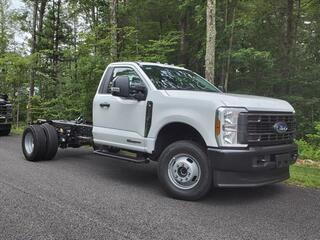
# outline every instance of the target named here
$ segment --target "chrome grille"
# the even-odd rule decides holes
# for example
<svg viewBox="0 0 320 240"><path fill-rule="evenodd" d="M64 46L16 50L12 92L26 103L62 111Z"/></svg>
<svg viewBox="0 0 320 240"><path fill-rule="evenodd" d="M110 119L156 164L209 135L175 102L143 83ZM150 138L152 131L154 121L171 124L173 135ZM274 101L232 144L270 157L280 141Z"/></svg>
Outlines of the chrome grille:
<svg viewBox="0 0 320 240"><path fill-rule="evenodd" d="M12 106L8 104L6 105L0 105L0 116L7 117L11 117L12 113Z"/></svg>
<svg viewBox="0 0 320 240"><path fill-rule="evenodd" d="M240 124L241 129L240 134L242 134L239 139L241 139L242 143L245 143L252 146L255 145L277 145L289 143L293 142L295 136L296 124L294 114L290 113L269 113L271 112L262 113L258 112L252 113L242 113L241 116L242 120L242 124ZM287 131L284 133L278 133L274 128L275 124L279 122L285 122L288 127Z"/></svg>

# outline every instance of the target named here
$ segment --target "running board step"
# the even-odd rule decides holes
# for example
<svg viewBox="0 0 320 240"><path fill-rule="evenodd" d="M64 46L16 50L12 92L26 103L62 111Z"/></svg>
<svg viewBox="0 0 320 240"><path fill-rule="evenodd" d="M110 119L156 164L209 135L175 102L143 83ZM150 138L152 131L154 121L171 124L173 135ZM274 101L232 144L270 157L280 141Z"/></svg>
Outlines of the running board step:
<svg viewBox="0 0 320 240"><path fill-rule="evenodd" d="M123 155L110 153L110 152L99 150L95 150L94 153L102 156L114 158L125 161L137 163L149 163L150 161L148 159L144 158L138 158L128 157Z"/></svg>

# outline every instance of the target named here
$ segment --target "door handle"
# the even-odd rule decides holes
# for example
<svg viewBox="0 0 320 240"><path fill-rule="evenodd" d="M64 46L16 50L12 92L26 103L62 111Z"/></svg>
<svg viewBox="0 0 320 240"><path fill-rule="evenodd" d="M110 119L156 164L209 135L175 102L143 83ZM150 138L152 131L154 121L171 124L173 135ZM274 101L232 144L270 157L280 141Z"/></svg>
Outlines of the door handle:
<svg viewBox="0 0 320 240"><path fill-rule="evenodd" d="M109 108L110 106L110 104L108 103L100 103L100 107L102 108L106 107Z"/></svg>

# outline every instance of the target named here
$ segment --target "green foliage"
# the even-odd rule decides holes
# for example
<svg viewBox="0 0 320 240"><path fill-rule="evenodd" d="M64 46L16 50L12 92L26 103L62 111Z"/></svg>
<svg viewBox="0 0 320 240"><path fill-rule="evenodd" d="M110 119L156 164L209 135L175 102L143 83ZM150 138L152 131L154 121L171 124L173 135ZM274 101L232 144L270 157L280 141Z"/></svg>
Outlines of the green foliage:
<svg viewBox="0 0 320 240"><path fill-rule="evenodd" d="M18 135L22 135L26 127L26 124L25 126L24 124L19 126L13 125L11 130L11 134Z"/></svg>
<svg viewBox="0 0 320 240"><path fill-rule="evenodd" d="M317 147L313 145L302 139L298 140L295 142L298 144L299 152L299 157L303 159L309 159L313 160L320 161L320 149Z"/></svg>
<svg viewBox="0 0 320 240"><path fill-rule="evenodd" d="M299 152L300 158L305 159L309 159L313 160L320 161L320 122L317 122L315 126L315 132L312 134L307 134L304 141L304 139L297 140L297 143L299 147Z"/></svg>
<svg viewBox="0 0 320 240"><path fill-rule="evenodd" d="M311 144L318 148L319 148L319 152L320 150L320 122L317 122L315 125L315 133L313 134L307 134L306 136L308 140L310 143Z"/></svg>
<svg viewBox="0 0 320 240"><path fill-rule="evenodd" d="M118 1L117 14L117 26L111 26L110 21L109 2L101 0L87 1L61 1L61 7L57 7L58 1L48 0L44 14L42 32L37 32L36 53L30 54L31 39L16 44L15 32L22 36L32 36L33 2L28 1L24 10L7 11L8 0L1 1L0 36L0 92L8 93L15 107L15 118L25 122L30 80L34 78L36 95L32 100L32 110L35 114L34 118L57 118L74 119L80 114L91 120L92 101L102 74L107 65L111 62L110 50L112 29L117 29L117 61L140 61L165 62L183 66L204 75L206 31L206 1L184 0L145 0ZM313 159L318 158L316 153L319 146L319 129L314 128L315 122L320 121L320 51L320 19L319 2L307 0L295 1L292 16L292 33L288 39L287 29L288 11L287 1L269 0L260 0L246 1L230 0L228 1L217 1L216 18L217 33L215 82L219 85L224 84L229 58L230 62L228 73L229 80L228 89L231 92L269 96L287 100L295 107L298 126L298 137L302 155ZM40 14L38 14L37 31L40 26ZM288 41L293 43L288 50Z"/></svg>
<svg viewBox="0 0 320 240"><path fill-rule="evenodd" d="M78 116L80 115L80 108L76 105L74 105L75 101L70 101L69 97L64 97L60 96L57 98L52 99L48 100L47 101L42 99L38 96L34 96L32 100L32 112L35 117L35 119L74 119Z"/></svg>
<svg viewBox="0 0 320 240"><path fill-rule="evenodd" d="M238 50L231 53L231 57L233 65L236 70L235 76L237 81L233 85L234 87L241 88L243 92L252 91L254 88L255 93L261 95L269 95L267 90L271 91L272 86L269 82L270 72L274 64L274 60L270 52L264 51L260 51L253 48L244 48Z"/></svg>
<svg viewBox="0 0 320 240"><path fill-rule="evenodd" d="M146 44L145 46L141 46L140 48L142 53L140 57L144 60L142 61L155 62L167 62L169 54L175 51L179 37L178 33L176 32L171 32L166 35L160 39L156 40L149 40Z"/></svg>

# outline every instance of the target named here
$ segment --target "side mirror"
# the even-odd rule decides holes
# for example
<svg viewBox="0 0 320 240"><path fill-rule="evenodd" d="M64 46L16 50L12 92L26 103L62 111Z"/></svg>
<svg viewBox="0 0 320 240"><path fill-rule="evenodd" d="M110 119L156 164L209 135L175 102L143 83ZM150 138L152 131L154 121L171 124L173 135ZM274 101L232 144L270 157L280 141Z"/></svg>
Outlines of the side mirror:
<svg viewBox="0 0 320 240"><path fill-rule="evenodd" d="M123 97L127 98L130 97L130 90L129 77L127 76L120 76L115 79L114 80L111 89L111 94L115 96Z"/></svg>
<svg viewBox="0 0 320 240"><path fill-rule="evenodd" d="M147 89L144 85L140 84L131 84L130 89L130 90L132 93L132 97L133 97L139 101L141 101L146 100L147 90Z"/></svg>
<svg viewBox="0 0 320 240"><path fill-rule="evenodd" d="M130 85L129 77L127 76L118 76L113 82L111 89L111 93L112 95L126 98L133 98L139 101L142 101L146 99L147 92L147 88L144 85L140 84L132 84Z"/></svg>

